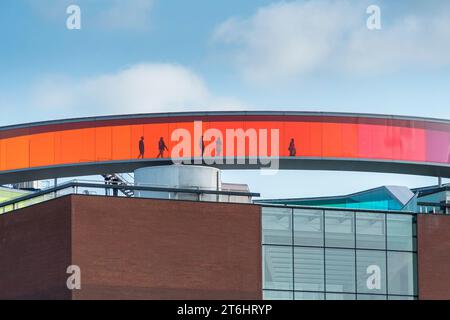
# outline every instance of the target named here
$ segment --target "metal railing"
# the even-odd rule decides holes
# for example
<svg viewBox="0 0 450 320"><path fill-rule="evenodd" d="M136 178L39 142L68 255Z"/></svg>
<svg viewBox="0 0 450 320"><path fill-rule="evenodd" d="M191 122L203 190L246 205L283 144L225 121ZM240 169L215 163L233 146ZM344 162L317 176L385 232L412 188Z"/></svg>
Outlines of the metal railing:
<svg viewBox="0 0 450 320"><path fill-rule="evenodd" d="M450 202L444 201L442 201L438 203L432 202L418 202L418 212L420 213L441 214L450 214Z"/></svg>
<svg viewBox="0 0 450 320"><path fill-rule="evenodd" d="M185 188L130 184L124 185L107 184L98 182L73 180L47 189L35 192L0 203L0 214L12 211L71 194L92 195L97 195L117 197L125 197L112 190L120 191L122 189L132 190L134 193L134 198L151 198L158 199L183 200L203 201L212 202L232 202L239 203L251 201L242 201L246 199L250 200L253 197L260 197L260 193L256 193L237 191L227 191L213 190L194 188ZM157 195L165 195L163 198Z"/></svg>

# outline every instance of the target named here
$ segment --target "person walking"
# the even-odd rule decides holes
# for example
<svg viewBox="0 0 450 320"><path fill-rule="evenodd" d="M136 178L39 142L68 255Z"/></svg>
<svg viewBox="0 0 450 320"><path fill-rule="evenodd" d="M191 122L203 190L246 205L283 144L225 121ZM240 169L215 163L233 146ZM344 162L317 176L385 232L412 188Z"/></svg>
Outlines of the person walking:
<svg viewBox="0 0 450 320"><path fill-rule="evenodd" d="M205 145L204 143L204 139L203 134L200 138L199 145L201 153L202 158L203 157Z"/></svg>
<svg viewBox="0 0 450 320"><path fill-rule="evenodd" d="M165 143L163 137L160 137L160 139L158 143L158 146L159 152L157 156L157 158L164 158L164 151L167 150L168 152L168 148Z"/></svg>
<svg viewBox="0 0 450 320"><path fill-rule="evenodd" d="M296 151L295 142L293 138L291 138L288 150L289 150L289 156L294 157L296 156Z"/></svg>
<svg viewBox="0 0 450 320"><path fill-rule="evenodd" d="M138 160L139 158L143 159L144 157L145 151L145 147L144 138L143 135L139 141L139 151Z"/></svg>

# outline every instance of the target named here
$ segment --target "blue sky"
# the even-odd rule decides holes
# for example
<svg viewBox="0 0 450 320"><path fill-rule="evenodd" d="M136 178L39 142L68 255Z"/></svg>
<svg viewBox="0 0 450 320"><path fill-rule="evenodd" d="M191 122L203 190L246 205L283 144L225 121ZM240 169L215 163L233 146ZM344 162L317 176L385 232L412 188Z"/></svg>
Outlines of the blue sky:
<svg viewBox="0 0 450 320"><path fill-rule="evenodd" d="M0 4L0 108L3 112L0 125L68 117L143 112L239 109L310 110L399 114L450 119L450 5L446 0L420 1L341 1L325 0L309 1L163 0L3 0ZM307 196L331 193L345 193L385 183L413 186L434 183L435 179L408 176L353 173L307 172L281 172L271 179L254 172L243 173L224 172L224 180L246 182L266 196ZM82 30L67 30L66 25L66 7L75 3L81 7ZM373 3L381 8L381 30L368 30L366 26L366 7ZM298 188L295 181L315 181L311 187ZM343 177L350 180L344 187L339 184ZM273 191L274 183L283 186Z"/></svg>

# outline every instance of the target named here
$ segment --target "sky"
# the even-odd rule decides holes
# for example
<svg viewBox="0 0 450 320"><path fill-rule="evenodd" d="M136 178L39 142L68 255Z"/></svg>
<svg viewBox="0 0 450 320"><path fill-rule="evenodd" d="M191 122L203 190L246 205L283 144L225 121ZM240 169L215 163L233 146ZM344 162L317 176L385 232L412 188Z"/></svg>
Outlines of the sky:
<svg viewBox="0 0 450 320"><path fill-rule="evenodd" d="M445 0L418 1L332 0L298 1L231 0L1 0L0 8L0 126L35 121L84 116L175 111L232 110L329 111L407 115L450 119L450 3ZM348 193L385 184L407 185L411 187L436 183L436 178L387 174L310 171L284 171L274 176L265 176L256 171L241 172L227 171L222 174L225 181L248 183L253 191L261 192L264 197L316 196ZM81 30L69 30L66 25L68 5L78 5L81 11ZM371 4L380 7L381 30L368 30L366 23L370 15L366 11Z"/></svg>

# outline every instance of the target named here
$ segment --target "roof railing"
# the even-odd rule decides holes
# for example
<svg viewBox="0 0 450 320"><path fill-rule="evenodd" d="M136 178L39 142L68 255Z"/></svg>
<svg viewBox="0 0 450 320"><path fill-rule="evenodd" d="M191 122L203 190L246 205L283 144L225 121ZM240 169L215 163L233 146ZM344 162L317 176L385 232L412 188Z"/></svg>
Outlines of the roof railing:
<svg viewBox="0 0 450 320"><path fill-rule="evenodd" d="M213 190L194 188L196 189L173 187L151 186L129 184L125 185L115 184L108 184L97 182L82 182L75 180L46 189L28 194L0 203L0 214L8 212L39 203L64 196L70 194L74 194L97 195L91 189L102 190L104 196L108 196L121 197L114 190L118 191L122 189L133 190L135 194L133 198L148 198L161 199L161 197L153 196L146 194L141 196L136 194L136 192L160 192L167 193L170 200L189 200L215 202L243 202L241 201L236 201L231 197L244 197L248 198L255 197L260 197L259 193L236 191L229 191ZM183 194L194 195L194 199L171 197L172 194L177 195ZM203 197L208 194L211 197ZM112 196L109 192L113 191ZM27 206L27 200L29 203Z"/></svg>

